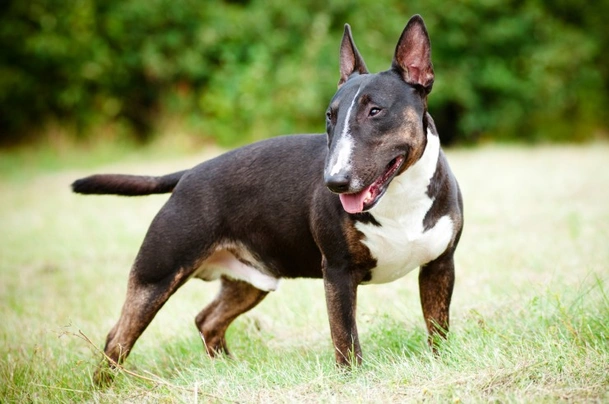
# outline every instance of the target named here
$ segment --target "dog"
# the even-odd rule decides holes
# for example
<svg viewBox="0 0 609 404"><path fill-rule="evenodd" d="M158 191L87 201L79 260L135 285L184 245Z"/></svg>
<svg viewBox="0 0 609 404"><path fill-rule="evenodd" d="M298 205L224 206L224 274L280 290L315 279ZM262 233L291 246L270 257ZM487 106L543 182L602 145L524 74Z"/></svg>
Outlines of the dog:
<svg viewBox="0 0 609 404"><path fill-rule="evenodd" d="M220 280L220 293L196 317L195 322L209 356L229 353L224 333L235 318L257 305L284 278L323 278L331 334L337 365L360 365L362 356L356 323L356 300L358 285L391 282L420 266L419 285L422 309L432 348L449 330L449 310L454 282L454 255L463 227L463 204L460 189L442 151L434 122L427 110L427 99L434 81L430 41L423 19L417 14L409 20L397 44L391 69L371 75L355 45L348 23L340 46L340 80L326 113L326 134L296 135L271 138L226 153L187 170L158 177L111 174L95 175L73 182L73 192L87 194L147 195L157 193L172 193L152 222L130 272L127 295L119 320L106 337L105 356L94 377L101 384L112 379L108 370L123 362L146 327L170 296L189 279Z"/></svg>

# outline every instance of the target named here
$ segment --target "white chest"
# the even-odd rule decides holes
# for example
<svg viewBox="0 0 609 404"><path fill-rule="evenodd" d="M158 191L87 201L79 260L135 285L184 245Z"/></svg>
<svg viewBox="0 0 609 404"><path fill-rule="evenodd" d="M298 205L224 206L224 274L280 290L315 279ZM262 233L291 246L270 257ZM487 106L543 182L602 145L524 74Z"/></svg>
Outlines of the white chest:
<svg viewBox="0 0 609 404"><path fill-rule="evenodd" d="M425 230L423 220L434 202L427 194L428 185L436 170L440 147L438 137L428 132L428 140L426 149L419 161L393 180L382 199L370 212L381 225L357 223L356 227L365 237L361 240L369 249L371 254L377 261L377 265L372 271L372 278L368 283L387 283L402 277L414 269L431 261L441 255L447 248L453 236L454 226L449 216L440 217L432 228Z"/></svg>

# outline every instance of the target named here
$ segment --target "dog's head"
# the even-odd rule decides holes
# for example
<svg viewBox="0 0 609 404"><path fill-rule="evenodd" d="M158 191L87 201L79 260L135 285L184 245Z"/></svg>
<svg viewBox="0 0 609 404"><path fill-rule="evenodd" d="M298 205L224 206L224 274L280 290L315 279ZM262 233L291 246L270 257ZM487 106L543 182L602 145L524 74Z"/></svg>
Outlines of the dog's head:
<svg viewBox="0 0 609 404"><path fill-rule="evenodd" d="M328 106L326 123L329 149L324 172L325 185L332 191L339 194L344 209L351 214L366 211L374 207L384 194L392 180L406 170L420 158L426 146L426 121L427 97L432 87L434 78L429 37L422 18L416 14L408 22L397 44L391 69L377 74L369 74L363 60L354 43L349 26L346 25L340 49L340 72L339 89Z"/></svg>

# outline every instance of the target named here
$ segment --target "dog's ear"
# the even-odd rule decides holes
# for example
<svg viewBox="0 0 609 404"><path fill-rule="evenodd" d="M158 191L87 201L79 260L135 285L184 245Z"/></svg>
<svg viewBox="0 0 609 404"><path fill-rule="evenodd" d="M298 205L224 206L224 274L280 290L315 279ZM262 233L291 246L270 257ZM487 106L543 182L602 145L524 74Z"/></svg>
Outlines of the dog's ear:
<svg viewBox="0 0 609 404"><path fill-rule="evenodd" d="M431 46L429 36L423 20L420 15L414 15L407 24L400 38L396 47L392 68L402 76L403 80L409 84L422 87L426 94L431 91L434 80L434 73L431 58Z"/></svg>
<svg viewBox="0 0 609 404"><path fill-rule="evenodd" d="M368 70L362 57L358 51L352 37L351 30L349 24L345 24L345 29L340 48L340 78L338 84L339 88L346 82L350 75L356 72L360 74L367 74Z"/></svg>

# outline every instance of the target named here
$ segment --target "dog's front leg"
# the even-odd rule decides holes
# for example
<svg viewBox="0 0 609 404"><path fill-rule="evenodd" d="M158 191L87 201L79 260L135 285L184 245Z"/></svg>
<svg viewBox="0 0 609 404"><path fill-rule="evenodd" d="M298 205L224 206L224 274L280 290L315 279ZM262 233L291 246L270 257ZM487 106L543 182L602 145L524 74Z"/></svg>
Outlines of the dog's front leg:
<svg viewBox="0 0 609 404"><path fill-rule="evenodd" d="M419 275L419 288L422 307L425 320L429 335L429 343L435 353L437 349L438 338L445 339L448 332L449 326L449 310L455 279L455 275L453 255L453 251L447 251L443 255L421 267Z"/></svg>
<svg viewBox="0 0 609 404"><path fill-rule="evenodd" d="M358 279L352 271L348 268L329 265L324 258L323 267L325 293L332 340L335 348L335 354L337 365L348 366L357 365L361 364L362 356L358 336L356 321L356 297L357 293Z"/></svg>

